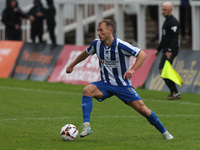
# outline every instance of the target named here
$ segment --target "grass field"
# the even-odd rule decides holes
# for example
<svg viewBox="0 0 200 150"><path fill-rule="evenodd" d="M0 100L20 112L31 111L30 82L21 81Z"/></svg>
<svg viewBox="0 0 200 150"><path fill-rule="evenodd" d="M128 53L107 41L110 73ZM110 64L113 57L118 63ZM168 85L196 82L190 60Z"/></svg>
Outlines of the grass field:
<svg viewBox="0 0 200 150"><path fill-rule="evenodd" d="M81 106L82 90L84 86L70 85L59 83L36 82L32 81L24 81L12 79L0 79L0 150L67 150L153 150L200 150L200 95L192 94L186 94L182 93L182 99L180 100L169 101L165 99L169 92L149 91L141 88L137 89L138 92L143 99L146 105L156 113L169 132L176 138L172 140L167 140L163 139L161 134L152 126L147 121L147 120L115 97L110 98L101 103L93 99L93 109L91 117L91 125L93 132L93 134L84 138L77 138L77 140L73 142L67 142L62 140L59 134L62 126L69 123L76 125L80 133L82 129L82 111Z"/></svg>

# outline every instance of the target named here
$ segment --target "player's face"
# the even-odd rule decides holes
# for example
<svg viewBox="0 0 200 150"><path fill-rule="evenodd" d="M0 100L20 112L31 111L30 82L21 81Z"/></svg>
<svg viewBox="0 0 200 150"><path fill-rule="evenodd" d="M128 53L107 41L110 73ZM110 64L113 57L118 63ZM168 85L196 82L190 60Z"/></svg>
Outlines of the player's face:
<svg viewBox="0 0 200 150"><path fill-rule="evenodd" d="M168 5L163 5L162 8L162 13L164 17L171 15L172 10L171 7L167 6Z"/></svg>
<svg viewBox="0 0 200 150"><path fill-rule="evenodd" d="M98 33L96 34L98 35L100 40L104 42L105 41L108 39L111 33L110 31L110 27L108 27L107 28L106 23L102 23L98 25L97 28Z"/></svg>

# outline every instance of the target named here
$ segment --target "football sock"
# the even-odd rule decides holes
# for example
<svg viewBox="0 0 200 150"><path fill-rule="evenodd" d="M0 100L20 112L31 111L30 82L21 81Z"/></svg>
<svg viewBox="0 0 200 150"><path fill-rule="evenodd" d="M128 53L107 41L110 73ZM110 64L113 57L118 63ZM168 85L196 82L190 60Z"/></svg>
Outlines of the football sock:
<svg viewBox="0 0 200 150"><path fill-rule="evenodd" d="M91 97L83 95L82 98L82 106L83 118L83 122L90 122L90 116L92 109L93 106L92 99Z"/></svg>
<svg viewBox="0 0 200 150"><path fill-rule="evenodd" d="M173 93L178 93L178 91L175 84L172 80L166 79L164 79L164 80L166 84L170 90L171 93L175 92Z"/></svg>
<svg viewBox="0 0 200 150"><path fill-rule="evenodd" d="M162 135L166 130L162 123L160 121L156 114L152 111L150 116L148 117L147 118L147 119L149 122L151 124L158 130L161 132Z"/></svg>

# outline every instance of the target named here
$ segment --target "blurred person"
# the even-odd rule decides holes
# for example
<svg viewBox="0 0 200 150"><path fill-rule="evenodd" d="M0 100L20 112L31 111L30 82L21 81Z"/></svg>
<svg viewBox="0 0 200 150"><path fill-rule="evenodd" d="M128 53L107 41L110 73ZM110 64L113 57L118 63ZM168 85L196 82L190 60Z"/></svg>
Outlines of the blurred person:
<svg viewBox="0 0 200 150"><path fill-rule="evenodd" d="M6 35L6 39L9 40L14 40L18 41L21 40L22 32L21 28L21 24L22 18L26 18L26 15L21 10L18 6L18 1L16 0L6 0L6 7L3 11L2 16L2 21L5 25L6 29L5 31Z"/></svg>
<svg viewBox="0 0 200 150"><path fill-rule="evenodd" d="M183 41L182 41L183 43L187 42L191 42L192 34L191 25L192 27L191 23L192 21L191 18L192 20L191 13L191 9L190 0L180 0L180 20L181 34Z"/></svg>
<svg viewBox="0 0 200 150"><path fill-rule="evenodd" d="M43 42L42 38L43 34L43 29L44 23L43 25L44 17L45 10L42 5L41 0L35 0L33 1L34 5L30 10L28 13L29 18L31 22L31 38L33 43L35 43L36 36L38 36L40 44L41 43Z"/></svg>
<svg viewBox="0 0 200 150"><path fill-rule="evenodd" d="M179 50L179 46L178 42L179 38L179 32L180 26L178 21L172 14L173 6L171 2L164 2L162 6L162 13L165 18L166 18L162 27L162 37L157 49L158 50L154 53L157 57L162 50L162 55L159 67L160 75L162 72L162 70L164 66L165 61L167 60L172 64L174 59L178 54ZM178 92L178 91L175 84L172 80L168 79L163 79L170 90L171 94L167 97L168 100L179 99L181 98L180 92Z"/></svg>
<svg viewBox="0 0 200 150"><path fill-rule="evenodd" d="M45 16L47 21L48 31L49 32L52 44L54 44L55 46L56 42L55 32L54 32L56 24L55 20L56 10L54 5L54 1L52 0L46 0L48 5L48 7L45 11Z"/></svg>
<svg viewBox="0 0 200 150"><path fill-rule="evenodd" d="M142 65L146 58L146 55L144 51L137 47L133 46L128 43L117 38L113 36L115 29L115 24L111 19L106 19L99 22L97 27L98 35L99 39L95 39L83 52L78 55L75 59L66 69L66 73L71 73L74 67L82 61L86 59L91 55L96 54L99 60L100 72L101 77L100 81L93 82L85 87L83 91L82 101L83 123L83 129L81 133L80 132L80 137L84 137L88 135L92 134L92 130L90 126L90 116L93 106L92 98L94 98L101 102L110 97L114 95L118 97L123 102L135 110L142 115L162 134L165 139L173 139L173 136L167 131L154 112L147 108L147 107L142 100L131 84L131 78L135 71ZM130 57L132 56L137 58L135 63L129 70Z"/></svg>

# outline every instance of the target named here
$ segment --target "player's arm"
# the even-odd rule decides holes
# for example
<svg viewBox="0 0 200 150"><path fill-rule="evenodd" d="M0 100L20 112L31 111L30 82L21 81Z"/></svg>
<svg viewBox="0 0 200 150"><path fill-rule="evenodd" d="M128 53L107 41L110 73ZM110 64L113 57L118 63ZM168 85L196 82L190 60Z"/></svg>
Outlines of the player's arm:
<svg viewBox="0 0 200 150"><path fill-rule="evenodd" d="M66 73L71 73L73 70L74 66L75 66L82 61L86 59L89 55L85 49L83 52L79 54L75 60L66 68Z"/></svg>
<svg viewBox="0 0 200 150"><path fill-rule="evenodd" d="M147 56L145 52L142 50L138 53L137 58L135 64L127 71L126 71L124 75L124 80L126 77L127 80L131 78L133 73L143 64Z"/></svg>

